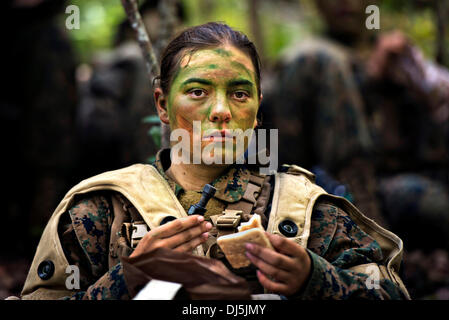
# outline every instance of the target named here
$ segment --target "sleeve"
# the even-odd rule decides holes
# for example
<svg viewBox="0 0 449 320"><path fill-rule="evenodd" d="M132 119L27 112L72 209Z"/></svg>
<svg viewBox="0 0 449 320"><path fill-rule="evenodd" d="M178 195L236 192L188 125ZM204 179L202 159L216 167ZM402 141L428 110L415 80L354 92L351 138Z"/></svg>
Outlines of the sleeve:
<svg viewBox="0 0 449 320"><path fill-rule="evenodd" d="M381 263L383 257L381 248L377 242L357 226L343 210L331 204L325 203L317 203L312 216L311 234L307 250L312 262L312 269L306 285L302 290L298 298L307 300L320 299L334 299L338 300L353 299L403 299L402 291L396 284L389 280L381 277L374 282L371 275L350 270L350 268L367 263Z"/></svg>
<svg viewBox="0 0 449 320"><path fill-rule="evenodd" d="M81 300L130 299L124 278L122 266L120 262L110 268L108 264L110 231L113 218L113 208L109 197L104 194L91 194L77 201L61 218L59 226L59 233L63 249L69 264L76 265L79 269L79 289L74 289L74 295L61 298L68 300Z"/></svg>

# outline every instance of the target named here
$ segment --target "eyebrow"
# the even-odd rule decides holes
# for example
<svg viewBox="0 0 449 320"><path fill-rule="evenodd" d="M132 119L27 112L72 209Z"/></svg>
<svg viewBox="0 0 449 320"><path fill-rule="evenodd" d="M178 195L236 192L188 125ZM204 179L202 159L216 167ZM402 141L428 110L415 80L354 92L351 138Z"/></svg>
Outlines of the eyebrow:
<svg viewBox="0 0 449 320"><path fill-rule="evenodd" d="M205 79L199 78L190 78L188 79L182 83L182 86L186 85L190 83L200 83L206 85L210 85L214 84L210 81ZM230 86L234 86L247 85L252 86L254 85L251 81L243 79L239 79L235 80L232 80L227 83Z"/></svg>
<svg viewBox="0 0 449 320"><path fill-rule="evenodd" d="M212 85L212 82L208 80L200 78L190 78L188 79L181 84L184 85L191 83L199 83L207 85Z"/></svg>
<svg viewBox="0 0 449 320"><path fill-rule="evenodd" d="M228 85L232 86L247 85L253 86L253 83L251 81L242 79L238 79L240 80L232 80L228 82Z"/></svg>

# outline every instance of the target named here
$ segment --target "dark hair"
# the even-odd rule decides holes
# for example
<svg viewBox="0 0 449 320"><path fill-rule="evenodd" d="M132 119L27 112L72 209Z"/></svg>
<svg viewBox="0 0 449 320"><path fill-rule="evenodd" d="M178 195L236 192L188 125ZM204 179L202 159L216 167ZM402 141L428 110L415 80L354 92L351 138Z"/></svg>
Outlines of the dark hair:
<svg viewBox="0 0 449 320"><path fill-rule="evenodd" d="M219 46L225 44L229 44L245 52L251 59L256 72L256 82L258 92L260 95L260 60L256 49L254 45L245 34L235 30L223 23L215 22L211 22L201 25L192 27L187 29L182 32L167 45L162 54L160 76L156 78L160 80L160 86L164 93L168 93L175 73L179 66L181 59L180 54L187 52L191 53L204 48Z"/></svg>

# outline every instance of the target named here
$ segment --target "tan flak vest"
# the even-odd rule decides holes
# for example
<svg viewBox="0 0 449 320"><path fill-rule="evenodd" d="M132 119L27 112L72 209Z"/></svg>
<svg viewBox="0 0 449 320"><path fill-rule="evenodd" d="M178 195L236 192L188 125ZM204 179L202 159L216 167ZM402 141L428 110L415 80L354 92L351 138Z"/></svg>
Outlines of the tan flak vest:
<svg viewBox="0 0 449 320"><path fill-rule="evenodd" d="M116 191L122 195L134 206L150 229L158 227L163 219L169 216L179 218L188 216L167 182L159 173L156 168L150 165L137 164L132 166L114 171L106 172L83 181L70 190L55 210L48 223L43 233L25 283L22 293L22 299L54 299L75 293L67 289L65 283L68 276L66 269L69 265L62 248L58 234L58 226L61 215L73 206L75 196L95 191L106 190ZM324 198L346 211L356 224L379 243L384 255L384 259L380 265L373 263L355 266L349 270L371 274L374 267L378 275L391 280L401 288L405 297L409 299L409 295L398 274L399 269L402 258L402 241L394 234L384 229L358 211L350 202L343 198L327 194L323 189L313 183L314 175L308 171L297 166L289 166L288 172L275 174L275 186L267 230L270 233L282 235L278 227L281 222L287 219L293 221L298 228L296 236L288 238L306 248L310 234L311 218L314 205L318 198ZM53 276L46 280L41 279L38 275L38 265L45 260L51 260L55 266ZM193 253L204 256L206 252L199 245ZM121 225L123 218L117 217L115 212L112 230L116 219ZM111 238L115 237L111 232Z"/></svg>

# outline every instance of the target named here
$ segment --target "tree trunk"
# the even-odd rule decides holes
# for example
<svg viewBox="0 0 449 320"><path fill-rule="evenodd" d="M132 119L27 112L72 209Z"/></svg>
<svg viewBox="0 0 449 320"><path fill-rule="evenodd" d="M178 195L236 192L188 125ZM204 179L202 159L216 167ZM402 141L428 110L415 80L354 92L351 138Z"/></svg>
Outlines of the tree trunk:
<svg viewBox="0 0 449 320"><path fill-rule="evenodd" d="M148 74L149 78L149 82L150 88L152 85L152 80L158 75L160 70L159 65L156 54L143 22L140 14L138 8L136 0L121 0L122 4L124 8L131 26L136 33L138 42L142 52L147 69ZM161 147L164 148L169 147L169 126L161 122Z"/></svg>

